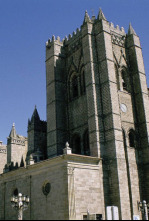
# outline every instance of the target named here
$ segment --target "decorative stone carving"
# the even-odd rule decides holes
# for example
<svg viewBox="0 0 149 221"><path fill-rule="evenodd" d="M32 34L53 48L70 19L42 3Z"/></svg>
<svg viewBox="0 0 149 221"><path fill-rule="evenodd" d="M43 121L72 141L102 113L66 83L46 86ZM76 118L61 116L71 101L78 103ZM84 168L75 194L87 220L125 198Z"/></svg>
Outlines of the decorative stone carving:
<svg viewBox="0 0 149 221"><path fill-rule="evenodd" d="M73 175L74 173L74 168L70 167L68 167L67 172L68 170L68 175Z"/></svg>
<svg viewBox="0 0 149 221"><path fill-rule="evenodd" d="M69 146L69 144L70 143L66 142L65 149L64 148L63 153L67 155L68 154L72 154L72 150Z"/></svg>
<svg viewBox="0 0 149 221"><path fill-rule="evenodd" d="M125 41L126 37L125 36L115 35L117 34L112 34L112 43L118 45L122 47L125 47Z"/></svg>
<svg viewBox="0 0 149 221"><path fill-rule="evenodd" d="M6 154L8 152L4 149L0 149L0 153L2 153Z"/></svg>
<svg viewBox="0 0 149 221"><path fill-rule="evenodd" d="M28 163L29 165L33 165L34 163L33 155L31 153L29 157L29 162Z"/></svg>

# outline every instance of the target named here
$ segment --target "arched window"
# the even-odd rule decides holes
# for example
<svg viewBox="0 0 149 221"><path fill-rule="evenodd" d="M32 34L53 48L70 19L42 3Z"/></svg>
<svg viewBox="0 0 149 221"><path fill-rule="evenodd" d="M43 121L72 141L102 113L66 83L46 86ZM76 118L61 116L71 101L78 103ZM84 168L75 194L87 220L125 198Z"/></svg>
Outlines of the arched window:
<svg viewBox="0 0 149 221"><path fill-rule="evenodd" d="M79 93L78 92L78 78L75 74L72 79L72 83L71 81L72 87L72 98L74 98L78 97Z"/></svg>
<svg viewBox="0 0 149 221"><path fill-rule="evenodd" d="M84 70L81 74L73 72L70 78L69 83L69 88L70 100L72 100L79 97L79 96L84 95L86 90L85 83L85 74Z"/></svg>
<svg viewBox="0 0 149 221"><path fill-rule="evenodd" d="M135 147L135 133L133 129L132 128L129 132L129 146L131 147Z"/></svg>
<svg viewBox="0 0 149 221"><path fill-rule="evenodd" d="M84 134L83 141L84 151L84 155L90 156L90 149L89 140L89 136L88 129Z"/></svg>
<svg viewBox="0 0 149 221"><path fill-rule="evenodd" d="M72 153L77 154L81 154L81 140L79 135L74 135L72 139Z"/></svg>
<svg viewBox="0 0 149 221"><path fill-rule="evenodd" d="M122 90L129 92L129 78L128 73L125 69L124 67L121 72L122 84Z"/></svg>

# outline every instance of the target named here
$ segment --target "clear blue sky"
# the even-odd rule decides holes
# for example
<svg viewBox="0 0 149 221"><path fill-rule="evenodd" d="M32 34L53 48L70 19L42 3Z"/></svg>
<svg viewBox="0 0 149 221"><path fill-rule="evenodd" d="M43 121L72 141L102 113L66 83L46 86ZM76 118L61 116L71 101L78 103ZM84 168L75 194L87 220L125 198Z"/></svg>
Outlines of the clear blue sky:
<svg viewBox="0 0 149 221"><path fill-rule="evenodd" d="M85 10L88 10L89 15L92 16L92 10L97 16L100 6L109 22L113 22L115 25L123 26L127 32L130 21L131 22L136 32L140 37L143 50L144 61L149 86L149 61L148 57L149 53L149 0L56 0L0 0L0 139L6 144L6 137L9 135L13 122L16 124L17 133L21 135L27 136L27 122L33 113L34 107L36 104L42 120L46 120L46 93L45 62L45 43L53 34L62 38L71 33L81 26L84 18Z"/></svg>

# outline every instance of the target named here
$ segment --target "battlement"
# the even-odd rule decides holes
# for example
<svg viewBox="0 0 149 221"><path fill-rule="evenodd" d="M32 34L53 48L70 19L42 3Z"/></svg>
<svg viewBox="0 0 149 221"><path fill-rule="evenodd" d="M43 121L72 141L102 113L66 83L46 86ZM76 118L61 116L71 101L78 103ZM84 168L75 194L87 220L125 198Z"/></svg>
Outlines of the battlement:
<svg viewBox="0 0 149 221"><path fill-rule="evenodd" d="M23 139L11 139L11 143L14 143L18 145L25 146L25 143L26 139L25 138Z"/></svg>
<svg viewBox="0 0 149 221"><path fill-rule="evenodd" d="M79 28L77 28L76 31L74 31L71 35L70 33L67 37L66 35L65 37L62 41L59 36L55 37L54 34L51 39L49 39L46 43L46 47L51 47L54 43L58 44L62 46L65 44L66 44L70 41L72 41L81 34L81 29Z"/></svg>
<svg viewBox="0 0 149 221"><path fill-rule="evenodd" d="M46 43L46 47L51 47L53 44L57 43L55 44L63 45L64 40L61 41L61 40L59 36L55 37L54 34L51 39L49 39Z"/></svg>
<svg viewBox="0 0 149 221"><path fill-rule="evenodd" d="M72 32L74 33L68 35L68 38L66 35L65 40L65 44L67 44L69 42L74 40L75 38L80 36L81 34L81 28L77 28L76 31Z"/></svg>
<svg viewBox="0 0 149 221"><path fill-rule="evenodd" d="M2 143L4 142L0 141L0 153L7 154L7 146Z"/></svg>
<svg viewBox="0 0 149 221"><path fill-rule="evenodd" d="M124 27L121 27L120 29L119 25L116 25L116 28L112 22L110 23L109 24L111 32L118 33L116 34L122 35L126 35Z"/></svg>
<svg viewBox="0 0 149 221"><path fill-rule="evenodd" d="M46 43L46 47L49 48L54 44L57 44L61 46L67 45L82 36L82 30L85 24L88 24L86 23L93 25L102 20L106 21L109 23L109 27L111 31L112 34L117 34L123 36L127 35L126 34L124 27L119 27L119 25L114 26L114 24L109 22L107 20L104 15L101 9L100 9L99 13L97 17L93 15L91 19L86 10L85 15L83 23L80 28L77 28L75 32L74 30L73 33L66 36L62 41L59 36L55 37L54 34L51 39L49 39Z"/></svg>
<svg viewBox="0 0 149 221"><path fill-rule="evenodd" d="M7 150L5 149L0 149L0 153L7 154Z"/></svg>

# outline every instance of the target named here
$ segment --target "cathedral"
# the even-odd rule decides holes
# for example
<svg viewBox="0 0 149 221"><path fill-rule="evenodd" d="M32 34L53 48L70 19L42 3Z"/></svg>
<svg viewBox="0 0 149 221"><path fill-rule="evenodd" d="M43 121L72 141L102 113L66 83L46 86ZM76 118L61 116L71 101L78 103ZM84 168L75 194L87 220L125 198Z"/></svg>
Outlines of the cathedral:
<svg viewBox="0 0 149 221"><path fill-rule="evenodd" d="M30 205L23 215L25 220L104 220L108 219L107 208L111 206L118 208L118 216L120 220L133 220L137 215L141 220L142 216L137 203L146 200L149 204L149 97L140 40L130 23L128 32L108 21L100 8L98 16L90 18L86 10L83 24L75 32L61 41L60 37L49 39L46 43L46 76L47 122L41 120L36 107L31 118L28 122L28 137L24 137L17 134L16 129L17 125L13 124L12 128L7 140L7 146L0 141L0 220L17 220L17 212L12 208L10 199L12 195L16 196L20 193L30 196Z"/></svg>

